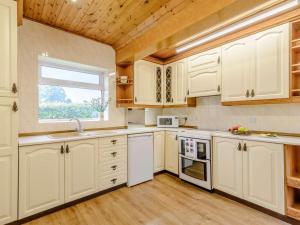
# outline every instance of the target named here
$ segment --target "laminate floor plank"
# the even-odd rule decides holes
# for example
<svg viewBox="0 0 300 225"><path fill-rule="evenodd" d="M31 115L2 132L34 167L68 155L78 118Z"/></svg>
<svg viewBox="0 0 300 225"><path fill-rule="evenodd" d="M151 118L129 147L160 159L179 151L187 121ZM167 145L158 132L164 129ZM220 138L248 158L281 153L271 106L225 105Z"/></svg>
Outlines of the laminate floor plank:
<svg viewBox="0 0 300 225"><path fill-rule="evenodd" d="M98 197L48 215L27 223L26 225L285 225L289 224L280 220L214 193L210 193L168 174L162 174L157 176L153 180L130 188L126 187L111 192Z"/></svg>

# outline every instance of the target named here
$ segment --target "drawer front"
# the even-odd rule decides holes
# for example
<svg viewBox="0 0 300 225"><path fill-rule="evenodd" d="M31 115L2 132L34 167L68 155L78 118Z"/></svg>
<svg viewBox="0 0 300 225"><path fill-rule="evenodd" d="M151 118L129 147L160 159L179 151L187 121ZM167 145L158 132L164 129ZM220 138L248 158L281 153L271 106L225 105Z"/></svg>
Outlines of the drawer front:
<svg viewBox="0 0 300 225"><path fill-rule="evenodd" d="M99 182L99 188L100 190L104 190L127 182L127 173L120 173L118 174L114 174L107 176L100 177Z"/></svg>
<svg viewBox="0 0 300 225"><path fill-rule="evenodd" d="M105 163L110 161L121 160L126 160L127 158L127 153L126 148L122 148L118 147L120 148L116 148L104 149L107 151L100 151L99 158L99 162L101 162Z"/></svg>
<svg viewBox="0 0 300 225"><path fill-rule="evenodd" d="M127 173L127 164L123 160L121 161L114 161L100 165L99 168L99 173L100 177L108 176L117 174L122 173Z"/></svg>
<svg viewBox="0 0 300 225"><path fill-rule="evenodd" d="M104 148L109 148L123 145L127 145L127 136L125 135L121 136L116 136L110 137L100 138L100 146Z"/></svg>

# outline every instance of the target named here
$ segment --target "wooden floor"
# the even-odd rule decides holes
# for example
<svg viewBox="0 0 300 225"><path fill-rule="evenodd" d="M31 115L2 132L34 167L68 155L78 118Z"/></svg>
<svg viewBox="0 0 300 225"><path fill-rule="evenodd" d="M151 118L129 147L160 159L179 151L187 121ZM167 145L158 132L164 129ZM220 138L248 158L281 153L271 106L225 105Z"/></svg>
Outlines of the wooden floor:
<svg viewBox="0 0 300 225"><path fill-rule="evenodd" d="M28 223L26 225L135 225L139 224L152 225L222 225L244 225L248 224L255 225L265 225L288 224L284 222L216 194L209 193L167 174L162 174L155 177L154 181L150 181L130 188L125 187L71 207L57 212Z"/></svg>

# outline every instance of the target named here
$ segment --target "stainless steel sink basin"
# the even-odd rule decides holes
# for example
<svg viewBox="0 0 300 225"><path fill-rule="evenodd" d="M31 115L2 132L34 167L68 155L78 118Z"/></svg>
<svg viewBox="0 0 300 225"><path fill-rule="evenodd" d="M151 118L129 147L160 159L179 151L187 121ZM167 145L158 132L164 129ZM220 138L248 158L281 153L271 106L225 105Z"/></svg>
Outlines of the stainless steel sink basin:
<svg viewBox="0 0 300 225"><path fill-rule="evenodd" d="M48 135L49 138L56 139L64 138L75 137L88 136L88 134L84 132L85 133L73 132L69 132L65 133L59 133Z"/></svg>

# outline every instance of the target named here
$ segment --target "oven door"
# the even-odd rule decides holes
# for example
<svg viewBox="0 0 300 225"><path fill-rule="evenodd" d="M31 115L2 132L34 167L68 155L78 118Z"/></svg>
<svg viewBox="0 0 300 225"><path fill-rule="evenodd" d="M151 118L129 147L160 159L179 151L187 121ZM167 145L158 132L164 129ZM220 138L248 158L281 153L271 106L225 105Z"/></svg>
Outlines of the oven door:
<svg viewBox="0 0 300 225"><path fill-rule="evenodd" d="M197 139L193 139L193 145L197 160L209 160L211 157L210 141L208 140Z"/></svg>
<svg viewBox="0 0 300 225"><path fill-rule="evenodd" d="M195 160L185 156L181 155L179 155L179 177L182 179L192 183L210 190L212 189L211 182L211 169L210 160Z"/></svg>

